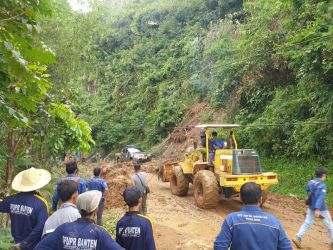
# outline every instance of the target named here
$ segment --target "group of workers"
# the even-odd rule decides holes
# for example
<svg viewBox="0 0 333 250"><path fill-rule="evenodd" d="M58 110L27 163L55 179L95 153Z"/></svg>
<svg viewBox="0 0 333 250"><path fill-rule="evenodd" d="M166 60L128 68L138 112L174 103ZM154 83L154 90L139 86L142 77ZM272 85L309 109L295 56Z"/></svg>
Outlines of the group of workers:
<svg viewBox="0 0 333 250"><path fill-rule="evenodd" d="M95 223L95 218L99 215L101 225L103 206L103 194L107 188L105 181L100 177L101 169L97 167L94 171L94 178L86 181L78 177L78 170L76 163L70 163L65 166L68 176L58 181L56 191L53 198L53 213L49 218L47 203L36 191L48 184L52 178L47 170L31 168L23 171L16 175L12 183L12 188L19 192L5 198L0 204L0 212L9 213L11 221L11 232L14 239L13 249L31 250L63 249L82 250L111 250L115 249L140 250L156 250L153 234L153 228L150 219L144 215L147 211L146 202L149 189L147 185L147 174L142 172L139 163L134 166L135 173L132 177L133 186L127 187L122 194L128 209L124 216L117 222L116 229L115 242L105 229ZM214 243L214 250L255 250L260 249L271 250L279 249L287 250L292 249L291 243L278 219L260 209L262 195L260 186L253 182L248 182L241 187L240 196L244 206L239 212L232 213L225 218L221 230ZM325 203L326 186L324 182L327 171L323 168L318 168L315 172L316 178L308 182L307 188L308 196L308 209L306 219L293 241L298 248L302 247L301 240L316 218L321 219L327 227L331 241L331 249L333 249L333 224ZM57 210L58 199L61 204Z"/></svg>
<svg viewBox="0 0 333 250"><path fill-rule="evenodd" d="M128 207L128 211L118 222L116 228L116 242L102 226L102 217L104 205L104 194L108 187L106 183L100 176L102 168L97 167L93 169L94 177L86 181L78 176L78 167L75 161L66 164L66 171L68 176L59 180L53 196L52 205L52 214L48 216L48 202L36 191L47 185L51 179L51 175L47 170L32 168L22 171L13 178L12 188L19 193L6 197L0 204L0 213L9 213L11 221L11 232L14 244L11 249L33 250L62 249L90 250L145 249L156 249L153 234L152 224L149 218L144 215L147 211L146 201L149 189L147 185L147 174L142 172L140 164L135 164L135 174L132 178L133 186L127 187L123 193L124 201ZM97 217L97 224L94 223Z"/></svg>
<svg viewBox="0 0 333 250"><path fill-rule="evenodd" d="M68 163L67 162L66 167L67 176L57 181L57 187L58 187L65 181L72 181L76 183L77 187L78 194L84 193L87 189L90 190L97 190L102 193L102 197L99 204L98 208L97 217L97 224L102 226L102 216L104 207L104 203L105 197L104 198L105 191L108 187L105 181L100 177L102 168L96 167L93 171L94 177L85 181L85 180L79 177L79 172L77 164L75 161L72 161ZM52 204L52 211L55 212L59 203L59 196L58 191L56 187L53 195Z"/></svg>

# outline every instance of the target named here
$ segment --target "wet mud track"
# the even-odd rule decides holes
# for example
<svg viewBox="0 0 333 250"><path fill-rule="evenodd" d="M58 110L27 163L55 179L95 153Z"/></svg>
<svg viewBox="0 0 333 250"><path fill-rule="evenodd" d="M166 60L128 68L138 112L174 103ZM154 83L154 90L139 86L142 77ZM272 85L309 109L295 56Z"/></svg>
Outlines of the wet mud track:
<svg viewBox="0 0 333 250"><path fill-rule="evenodd" d="M220 200L217 208L204 210L196 207L191 186L188 195L184 197L178 197L171 194L168 183L159 182L156 176L151 176L150 184L151 192L148 199L148 216L154 221L154 233L157 249L165 250L174 249L197 250L213 249L213 243L216 237L219 232L224 219L229 213L239 210L242 205L237 198L230 200ZM306 208L302 201L289 197L280 196L275 194L270 194L269 200L265 203L264 210L274 215L280 220L290 239L292 239L303 222ZM329 249L329 238L325 227L320 221L316 221L303 240L303 249L314 250L321 250Z"/></svg>

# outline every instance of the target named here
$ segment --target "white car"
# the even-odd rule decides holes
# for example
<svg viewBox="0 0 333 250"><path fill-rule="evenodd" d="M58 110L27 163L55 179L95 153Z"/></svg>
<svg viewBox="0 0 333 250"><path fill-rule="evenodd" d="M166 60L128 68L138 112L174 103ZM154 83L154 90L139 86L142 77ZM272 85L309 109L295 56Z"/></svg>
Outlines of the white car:
<svg viewBox="0 0 333 250"><path fill-rule="evenodd" d="M127 146L121 150L121 153L117 154L117 162L131 161L132 160L140 162L146 162L151 160L151 155L141 151L139 148L132 146Z"/></svg>

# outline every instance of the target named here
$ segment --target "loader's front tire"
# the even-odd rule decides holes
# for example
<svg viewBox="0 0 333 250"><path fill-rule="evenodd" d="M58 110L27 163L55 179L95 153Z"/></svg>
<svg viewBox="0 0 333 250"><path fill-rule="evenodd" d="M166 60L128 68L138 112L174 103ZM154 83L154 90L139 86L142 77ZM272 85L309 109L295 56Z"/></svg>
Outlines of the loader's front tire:
<svg viewBox="0 0 333 250"><path fill-rule="evenodd" d="M172 174L170 180L170 187L172 194L179 196L186 196L188 192L189 188L189 181L188 179L183 172L182 168L179 166L175 166Z"/></svg>
<svg viewBox="0 0 333 250"><path fill-rule="evenodd" d="M217 205L219 200L219 189L217 181L215 176L214 173L208 170L201 170L195 175L194 182L194 195L195 201L197 206L201 208L216 208Z"/></svg>

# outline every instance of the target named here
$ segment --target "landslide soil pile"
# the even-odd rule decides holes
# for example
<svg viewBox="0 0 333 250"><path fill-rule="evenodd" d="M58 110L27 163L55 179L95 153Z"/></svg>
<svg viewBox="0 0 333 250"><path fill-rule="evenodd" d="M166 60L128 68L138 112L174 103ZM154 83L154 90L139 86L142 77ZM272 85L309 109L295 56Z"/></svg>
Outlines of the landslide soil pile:
<svg viewBox="0 0 333 250"><path fill-rule="evenodd" d="M202 102L195 105L188 109L184 115L184 119L170 134L163 142L153 148L151 152L156 152L160 157L160 161L177 160L182 160L185 152L188 148L193 147L193 143L196 142L200 147L200 140L199 136L201 130L193 127L196 125L206 123L222 123L224 116L224 110L215 110L211 108L207 102Z"/></svg>
<svg viewBox="0 0 333 250"><path fill-rule="evenodd" d="M107 182L109 189L105 192L105 196L106 202L105 204L106 208L123 207L126 205L123 199L122 194L125 188L132 185L131 180L131 175L134 173L133 168L133 164L134 163L130 162L125 164L123 163L101 163L102 170L102 178Z"/></svg>
<svg viewBox="0 0 333 250"><path fill-rule="evenodd" d="M101 177L107 182L109 189L105 192L106 204L105 203L106 208L124 207L125 205L122 195L125 188L132 185L131 177L134 173L134 166L135 162L131 162L121 163L108 163L104 162L100 164L103 170ZM149 162L142 165L142 170L148 173L157 174L159 163L156 159L156 161Z"/></svg>

